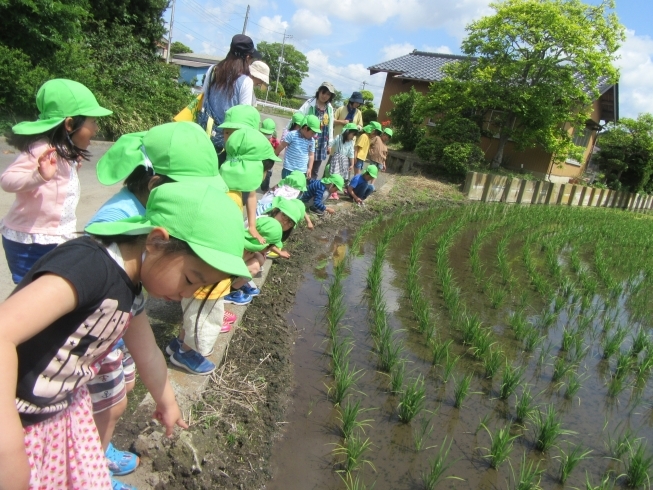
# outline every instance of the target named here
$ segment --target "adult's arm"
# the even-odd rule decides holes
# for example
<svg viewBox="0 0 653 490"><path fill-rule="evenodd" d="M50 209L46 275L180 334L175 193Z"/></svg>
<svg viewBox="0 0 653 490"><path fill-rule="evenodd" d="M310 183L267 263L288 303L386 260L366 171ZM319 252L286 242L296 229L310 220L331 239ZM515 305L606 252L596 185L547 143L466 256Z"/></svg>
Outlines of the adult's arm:
<svg viewBox="0 0 653 490"><path fill-rule="evenodd" d="M244 80L240 88L239 95L239 105L252 105L254 93L253 90L253 82L251 78L247 76Z"/></svg>
<svg viewBox="0 0 653 490"><path fill-rule="evenodd" d="M348 120L347 120L343 118L347 115L347 111L346 106L342 106L335 110L334 115L334 122L340 124L344 125L348 123Z"/></svg>
<svg viewBox="0 0 653 490"><path fill-rule="evenodd" d="M333 107L330 102L327 106L327 113L331 112L329 119L329 144L330 146L333 142L334 138L333 130L334 122L334 112Z"/></svg>

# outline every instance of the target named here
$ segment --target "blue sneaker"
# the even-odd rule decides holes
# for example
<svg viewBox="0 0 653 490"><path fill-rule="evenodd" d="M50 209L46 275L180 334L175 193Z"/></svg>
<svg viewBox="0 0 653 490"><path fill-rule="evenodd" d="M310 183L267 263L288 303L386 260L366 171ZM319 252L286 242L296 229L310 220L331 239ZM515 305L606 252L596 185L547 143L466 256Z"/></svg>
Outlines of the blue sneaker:
<svg viewBox="0 0 653 490"><path fill-rule="evenodd" d="M180 351L182 344L178 337L174 337L166 347L166 353L170 356L171 356L175 353Z"/></svg>
<svg viewBox="0 0 653 490"><path fill-rule="evenodd" d="M254 296L258 296L261 292L261 290L255 286L253 287L248 283L247 283L239 289L241 291L247 295L254 297Z"/></svg>
<svg viewBox="0 0 653 490"><path fill-rule="evenodd" d="M110 472L115 476L122 476L133 472L139 466L139 458L137 455L127 451L119 451L110 443L105 453L105 454Z"/></svg>
<svg viewBox="0 0 653 490"><path fill-rule="evenodd" d="M215 371L216 365L204 357L198 352L191 349L187 352L179 351L170 356L171 363L186 370L192 374L203 375L207 375Z"/></svg>
<svg viewBox="0 0 653 490"><path fill-rule="evenodd" d="M246 305L250 303L253 299L251 295L244 293L241 289L234 291L224 297L224 303L228 303L238 305Z"/></svg>

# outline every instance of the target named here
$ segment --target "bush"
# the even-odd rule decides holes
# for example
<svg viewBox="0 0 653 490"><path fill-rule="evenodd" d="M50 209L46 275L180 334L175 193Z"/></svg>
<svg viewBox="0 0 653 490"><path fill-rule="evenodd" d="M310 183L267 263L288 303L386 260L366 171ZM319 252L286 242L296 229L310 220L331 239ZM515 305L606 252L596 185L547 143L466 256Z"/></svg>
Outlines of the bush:
<svg viewBox="0 0 653 490"><path fill-rule="evenodd" d="M416 147L419 141L423 138L425 131L422 125L424 119L420 109L424 100L424 96L412 87L410 91L395 95L391 99L395 106L389 113L395 131L393 140L399 142L405 151L413 151Z"/></svg>
<svg viewBox="0 0 653 490"><path fill-rule="evenodd" d="M460 143L456 142L450 144L443 149L442 156L439 162L440 166L451 176L464 178L467 172L471 169L479 166L484 160L484 154L478 145L474 143Z"/></svg>
<svg viewBox="0 0 653 490"><path fill-rule="evenodd" d="M373 109L371 108L367 108L362 111L362 116L364 125L368 125L369 123L373 121L377 121L378 117L378 113Z"/></svg>

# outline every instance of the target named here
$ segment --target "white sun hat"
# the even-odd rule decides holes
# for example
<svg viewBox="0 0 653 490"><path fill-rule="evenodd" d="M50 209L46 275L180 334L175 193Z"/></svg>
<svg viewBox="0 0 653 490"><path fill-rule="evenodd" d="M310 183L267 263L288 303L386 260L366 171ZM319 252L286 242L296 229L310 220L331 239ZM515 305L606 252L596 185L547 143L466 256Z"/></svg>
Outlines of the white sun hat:
<svg viewBox="0 0 653 490"><path fill-rule="evenodd" d="M256 78L262 81L267 85L269 85L269 76L270 70L269 66L265 63L261 61L255 61L249 67L251 76Z"/></svg>

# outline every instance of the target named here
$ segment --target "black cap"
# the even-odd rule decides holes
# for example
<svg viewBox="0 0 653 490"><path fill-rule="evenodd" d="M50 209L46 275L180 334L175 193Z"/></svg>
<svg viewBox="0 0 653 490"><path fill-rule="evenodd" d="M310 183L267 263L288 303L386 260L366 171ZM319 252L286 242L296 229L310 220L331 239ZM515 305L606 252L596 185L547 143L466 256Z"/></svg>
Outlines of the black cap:
<svg viewBox="0 0 653 490"><path fill-rule="evenodd" d="M362 104L364 103L364 99L361 92L360 92L354 91L349 99L350 104L351 103L357 103Z"/></svg>
<svg viewBox="0 0 653 490"><path fill-rule="evenodd" d="M242 56L249 55L256 59L261 59L262 57L260 53L256 50L252 39L248 36L242 34L238 34L233 36L230 47L230 51L236 55L240 55Z"/></svg>

